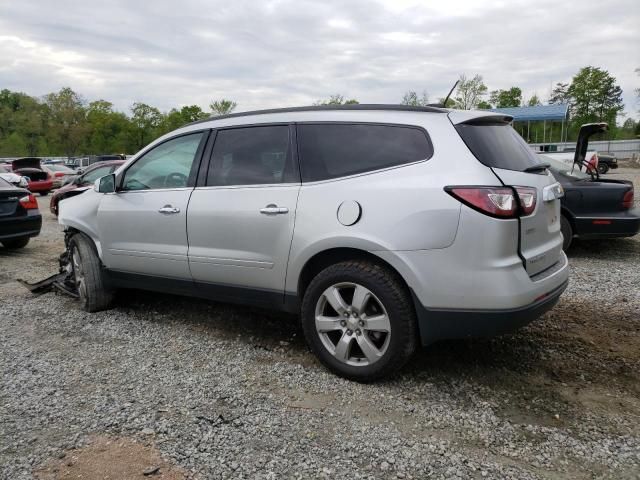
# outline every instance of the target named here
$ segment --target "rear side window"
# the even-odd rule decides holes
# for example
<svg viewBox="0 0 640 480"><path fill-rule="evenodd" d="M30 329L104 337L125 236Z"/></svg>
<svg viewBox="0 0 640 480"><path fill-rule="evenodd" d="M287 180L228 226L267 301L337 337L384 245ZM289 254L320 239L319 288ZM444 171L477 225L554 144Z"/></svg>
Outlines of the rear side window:
<svg viewBox="0 0 640 480"><path fill-rule="evenodd" d="M480 123L476 124L458 124L456 129L468 147L477 159L486 166L509 170L522 171L529 167L540 165L540 161L524 140L510 125L502 123Z"/></svg>
<svg viewBox="0 0 640 480"><path fill-rule="evenodd" d="M425 132L419 128L396 126L365 124L300 124L297 128L299 149L303 181L318 181L372 171L428 159L433 155L432 145Z"/></svg>
<svg viewBox="0 0 640 480"><path fill-rule="evenodd" d="M287 183L299 181L292 154L289 130L287 125L250 127L221 130L217 132L207 179L207 186L219 186L273 184Z"/></svg>

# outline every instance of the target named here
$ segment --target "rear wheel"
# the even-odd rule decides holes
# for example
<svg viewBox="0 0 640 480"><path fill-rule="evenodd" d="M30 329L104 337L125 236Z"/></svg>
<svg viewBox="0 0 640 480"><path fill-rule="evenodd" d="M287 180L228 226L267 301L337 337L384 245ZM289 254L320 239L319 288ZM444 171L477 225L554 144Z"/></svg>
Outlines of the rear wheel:
<svg viewBox="0 0 640 480"><path fill-rule="evenodd" d="M599 163L597 169L600 175L601 174L606 174L609 170L609 165L605 163Z"/></svg>
<svg viewBox="0 0 640 480"><path fill-rule="evenodd" d="M29 242L30 238L28 237L22 237L24 238L19 238L15 239L2 241L2 244L5 248L10 249L17 249L24 248Z"/></svg>
<svg viewBox="0 0 640 480"><path fill-rule="evenodd" d="M113 298L113 293L111 288L107 284L100 260L91 241L82 234L76 234L71 238L70 243L71 260L75 283L83 311L94 312L107 309L111 306Z"/></svg>
<svg viewBox="0 0 640 480"><path fill-rule="evenodd" d="M573 237L573 229L569 221L565 215L561 215L561 232L563 236L563 251L567 251L571 245Z"/></svg>
<svg viewBox="0 0 640 480"><path fill-rule="evenodd" d="M46 196L51 192L49 191L41 191L40 194L42 196Z"/></svg>
<svg viewBox="0 0 640 480"><path fill-rule="evenodd" d="M415 314L410 296L396 274L374 263L363 261L346 261L327 267L312 280L304 295L302 309L302 324L307 342L314 353L325 366L336 374L352 380L368 382L393 374L403 366L415 351L417 344L417 331Z"/></svg>

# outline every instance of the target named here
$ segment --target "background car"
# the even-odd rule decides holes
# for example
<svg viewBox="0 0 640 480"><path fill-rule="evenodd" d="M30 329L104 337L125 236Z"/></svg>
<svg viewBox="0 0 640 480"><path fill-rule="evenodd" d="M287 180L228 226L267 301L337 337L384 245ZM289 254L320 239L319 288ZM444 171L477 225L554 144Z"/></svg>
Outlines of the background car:
<svg viewBox="0 0 640 480"><path fill-rule="evenodd" d="M32 193L25 189L16 187L3 179L0 179L0 242L5 248L12 249L25 247L28 243L30 238L39 235L42 223L42 218L38 208L38 204L36 199Z"/></svg>
<svg viewBox="0 0 640 480"><path fill-rule="evenodd" d="M28 188L28 182L27 178L18 174L12 172L9 166L0 165L0 178L1 178L15 186L21 188Z"/></svg>
<svg viewBox="0 0 640 480"><path fill-rule="evenodd" d="M12 168L13 172L19 174L28 178L28 187L31 192L36 192L45 197L53 188L53 181L51 175L41 167L41 159L36 157L26 157L24 158L17 159L12 162Z"/></svg>
<svg viewBox="0 0 640 480"><path fill-rule="evenodd" d="M73 178L77 175L75 171L68 167L62 164L44 164L40 167L51 175L53 183L53 188L59 188L66 183L69 183L66 181Z"/></svg>
<svg viewBox="0 0 640 480"><path fill-rule="evenodd" d="M50 210L54 215L58 216L58 208L59 202L63 199L71 197L79 194L90 188L97 179L114 171L126 161L122 160L116 160L114 161L107 161L92 165L86 169L86 171L56 191L52 196L50 202Z"/></svg>
<svg viewBox="0 0 640 480"><path fill-rule="evenodd" d="M580 171L577 167L573 168L568 166L563 162L556 160L545 155L540 155L540 159L549 164L549 169L557 180L561 183L566 194L561 200L561 228L564 238L563 248L565 252L570 246L573 238L611 238L635 236L640 230L640 209L634 207L634 186L632 181L603 179Z"/></svg>

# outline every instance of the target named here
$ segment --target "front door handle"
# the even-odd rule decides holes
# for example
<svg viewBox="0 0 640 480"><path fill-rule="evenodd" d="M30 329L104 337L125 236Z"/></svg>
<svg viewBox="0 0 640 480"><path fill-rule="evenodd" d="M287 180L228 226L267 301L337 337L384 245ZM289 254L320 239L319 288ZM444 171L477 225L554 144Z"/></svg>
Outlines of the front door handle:
<svg viewBox="0 0 640 480"><path fill-rule="evenodd" d="M286 207L278 207L278 206L274 204L270 204L265 207L260 209L260 213L263 214L270 215L283 214L287 214L290 210Z"/></svg>
<svg viewBox="0 0 640 480"><path fill-rule="evenodd" d="M180 209L172 206L168 204L158 210L159 213L167 215L170 214L176 214L180 212Z"/></svg>

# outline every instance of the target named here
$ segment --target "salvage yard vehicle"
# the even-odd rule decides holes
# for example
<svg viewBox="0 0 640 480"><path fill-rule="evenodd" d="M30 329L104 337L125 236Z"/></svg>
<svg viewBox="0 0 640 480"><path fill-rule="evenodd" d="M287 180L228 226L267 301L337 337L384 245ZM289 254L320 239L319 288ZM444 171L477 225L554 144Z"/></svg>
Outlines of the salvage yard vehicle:
<svg viewBox="0 0 640 480"><path fill-rule="evenodd" d="M41 168L41 159L36 157L26 157L18 159L12 161L12 168L13 172L19 174L28 178L28 189L32 192L36 192L45 197L53 188L53 182L50 174Z"/></svg>
<svg viewBox="0 0 640 480"><path fill-rule="evenodd" d="M125 162L121 159L116 161L105 161L98 164L91 165L82 174L77 176L70 182L66 184L58 190L53 193L50 202L50 210L56 217L58 214L58 206L60 201L80 194L88 189L92 188L94 182L99 178L112 172Z"/></svg>
<svg viewBox="0 0 640 480"><path fill-rule="evenodd" d="M0 178L1 178L13 185L20 188L28 188L28 182L27 178L21 175L14 173L8 168L3 165L0 165Z"/></svg>
<svg viewBox="0 0 640 480"><path fill-rule="evenodd" d="M608 127L607 123L584 124L580 130L572 164L568 165L563 161L559 161L550 155L540 155L541 161L546 162L554 176L563 186L565 194L561 201L561 228L563 236L563 250L568 250L574 238L593 239L604 239L635 236L640 230L640 209L634 208L634 184L627 180L600 179L600 168L589 168L592 164L587 160L589 138L595 134L607 132ZM582 172L583 166L588 173Z"/></svg>
<svg viewBox="0 0 640 480"><path fill-rule="evenodd" d="M0 242L6 249L16 249L25 247L28 243L31 237L37 236L40 232L42 220L37 201L33 194L23 188L19 188L0 178Z"/></svg>
<svg viewBox="0 0 640 480"><path fill-rule="evenodd" d="M49 173L52 179L53 184L53 188L59 188L65 184L67 179L75 177L76 173L75 171L61 164L44 164L40 167Z"/></svg>
<svg viewBox="0 0 640 480"><path fill-rule="evenodd" d="M111 174L97 180L94 189L59 203L59 223L65 227L67 247L57 279L78 294L82 308L90 312L110 308L117 288L139 288L260 306L299 313L307 343L323 364L337 374L358 381L370 381L392 374L408 361L420 342L425 345L441 339L497 334L517 329L542 315L556 303L568 282L568 261L562 249L560 226L561 186L511 126L511 117L491 112L391 105L353 105L336 107L305 107L233 114L193 123L159 138Z"/></svg>

